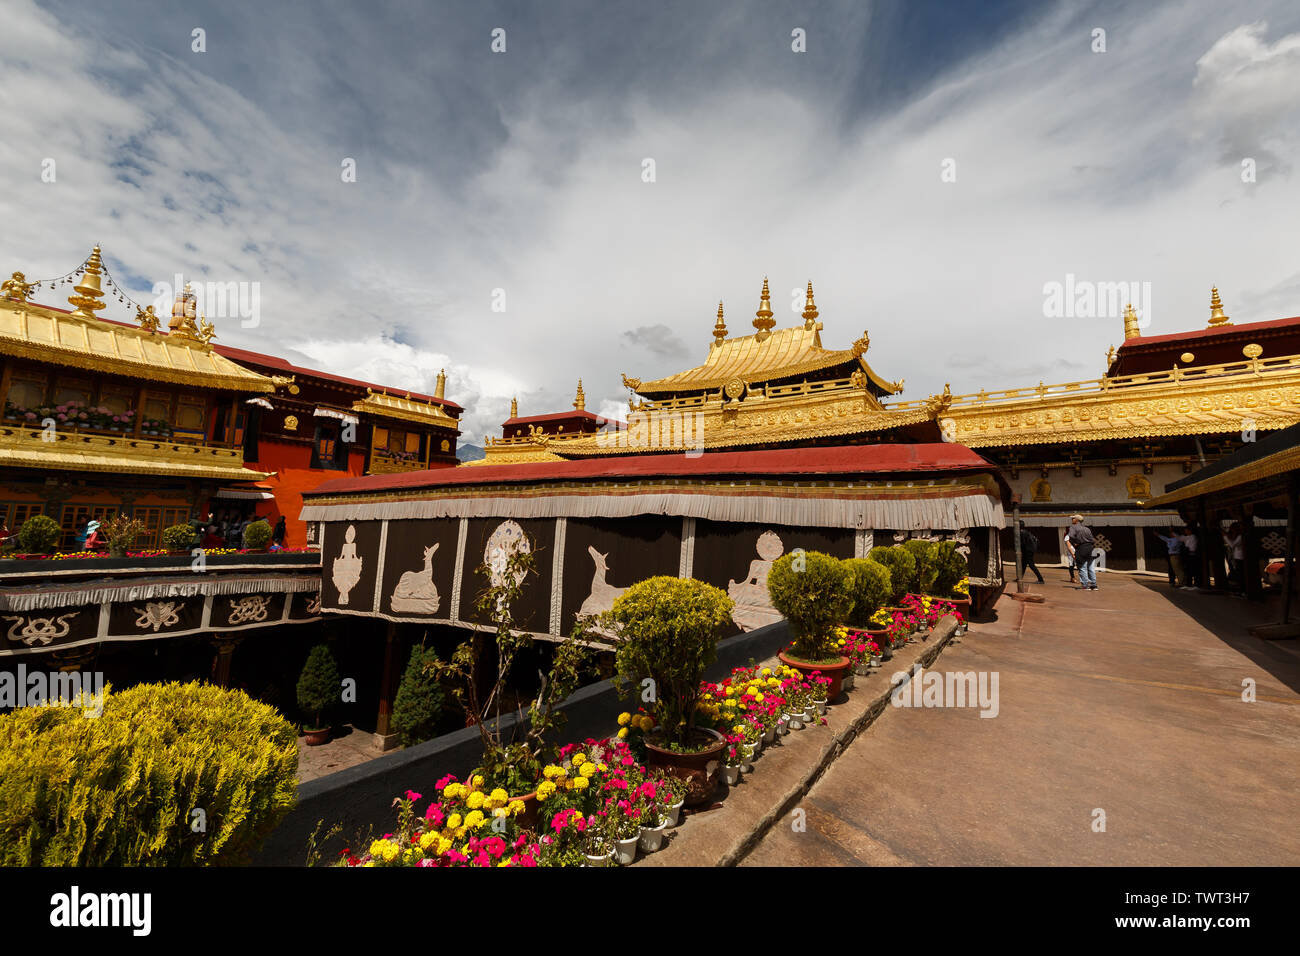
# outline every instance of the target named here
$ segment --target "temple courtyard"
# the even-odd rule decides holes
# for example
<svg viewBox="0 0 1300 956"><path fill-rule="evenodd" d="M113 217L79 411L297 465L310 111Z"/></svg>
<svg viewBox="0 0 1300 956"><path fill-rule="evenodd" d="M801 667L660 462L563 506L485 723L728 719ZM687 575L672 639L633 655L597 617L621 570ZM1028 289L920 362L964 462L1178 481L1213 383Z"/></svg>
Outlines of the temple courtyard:
<svg viewBox="0 0 1300 956"><path fill-rule="evenodd" d="M1076 590L1060 569L1047 569L1043 604L1024 604L1005 594L996 606L997 619L946 645L933 671L998 672L997 714L987 719L974 707L885 707L879 718L851 741L798 800L798 811L783 814L744 855L743 865L1299 865L1300 831L1294 826L1295 798L1300 777L1300 652L1295 641L1269 642L1247 635L1246 625L1274 620L1271 609L1226 596L1171 590L1163 580L1102 575L1098 592ZM1252 681L1254 701L1242 700Z"/></svg>

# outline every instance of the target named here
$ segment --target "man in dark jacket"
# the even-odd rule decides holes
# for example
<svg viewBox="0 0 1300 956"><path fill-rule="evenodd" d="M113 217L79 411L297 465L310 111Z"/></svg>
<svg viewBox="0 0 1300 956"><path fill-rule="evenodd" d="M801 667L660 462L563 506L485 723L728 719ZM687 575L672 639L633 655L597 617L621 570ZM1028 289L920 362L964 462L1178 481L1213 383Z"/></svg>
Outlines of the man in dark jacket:
<svg viewBox="0 0 1300 956"><path fill-rule="evenodd" d="M1038 544L1036 536L1028 530L1024 520L1020 520L1020 527L1019 532L1023 564L1025 572L1032 570L1041 585L1045 581L1035 562L1035 554Z"/></svg>
<svg viewBox="0 0 1300 956"><path fill-rule="evenodd" d="M1068 539L1075 549L1075 564L1078 571L1081 590L1097 590L1094 562L1095 558L1095 541L1092 533L1084 523L1081 515L1076 514L1071 517L1071 525L1067 535Z"/></svg>

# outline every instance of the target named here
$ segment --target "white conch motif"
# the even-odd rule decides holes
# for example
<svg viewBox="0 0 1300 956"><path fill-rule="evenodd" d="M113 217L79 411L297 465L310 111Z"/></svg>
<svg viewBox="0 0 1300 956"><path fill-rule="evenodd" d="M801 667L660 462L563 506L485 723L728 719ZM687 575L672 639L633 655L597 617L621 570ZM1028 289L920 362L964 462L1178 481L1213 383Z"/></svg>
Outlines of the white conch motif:
<svg viewBox="0 0 1300 956"><path fill-rule="evenodd" d="M143 629L151 628L156 633L162 627L169 627L179 622L178 611L183 602L147 602L142 609L138 606L134 608L138 615L135 624L138 628Z"/></svg>
<svg viewBox="0 0 1300 956"><path fill-rule="evenodd" d="M505 584L505 573L509 559L518 552L528 553L530 548L524 532L520 525L511 519L501 523L490 536L485 547L484 560L489 569L489 576L492 587L500 587ZM526 572L521 570L516 572L514 584L518 585L523 579Z"/></svg>
<svg viewBox="0 0 1300 956"><path fill-rule="evenodd" d="M389 600L394 611L411 613L434 614L440 606L440 597L432 579L432 559L439 546L436 542L430 547L424 549L422 571L404 571Z"/></svg>
<svg viewBox="0 0 1300 956"><path fill-rule="evenodd" d="M251 595L242 598L232 599L230 612L227 619L227 623L232 626L248 622L260 622L266 619L268 611L269 595Z"/></svg>
<svg viewBox="0 0 1300 956"><path fill-rule="evenodd" d="M357 555L355 543L356 532L354 525L349 525L345 532L345 542L338 557L332 563L332 580L339 593L339 605L344 606L348 604L349 593L360 580L363 563L363 559Z"/></svg>
<svg viewBox="0 0 1300 956"><path fill-rule="evenodd" d="M13 622L7 636L10 641L20 641L30 647L39 642L42 646L50 644L53 640L66 636L70 629L69 621L80 613L79 610L55 617L43 617L5 616L5 620ZM19 628L19 624L23 625L21 632Z"/></svg>
<svg viewBox="0 0 1300 956"><path fill-rule="evenodd" d="M772 605L767 586L767 577L773 564L784 552L783 543L777 534L767 530L757 539L756 550L759 557L751 562L747 578L743 582L729 581L728 593L734 603L732 615L733 621L744 631L749 631L781 620L781 615Z"/></svg>
<svg viewBox="0 0 1300 956"><path fill-rule="evenodd" d="M597 614L611 610L615 601L625 592L626 588L615 587L606 583L606 575L608 571L607 554L600 553L590 545L588 549L595 566L590 594L584 601L579 611L579 615Z"/></svg>

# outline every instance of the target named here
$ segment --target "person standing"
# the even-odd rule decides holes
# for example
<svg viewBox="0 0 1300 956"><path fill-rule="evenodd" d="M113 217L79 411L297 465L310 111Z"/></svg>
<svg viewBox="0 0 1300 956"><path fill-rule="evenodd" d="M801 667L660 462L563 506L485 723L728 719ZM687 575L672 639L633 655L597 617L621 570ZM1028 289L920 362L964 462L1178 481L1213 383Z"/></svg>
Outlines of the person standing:
<svg viewBox="0 0 1300 956"><path fill-rule="evenodd" d="M1071 517L1071 526L1068 532L1068 538L1074 549L1076 567L1079 573L1079 582L1082 590L1098 590L1095 573L1095 540L1091 531L1086 525L1081 515L1076 514Z"/></svg>
<svg viewBox="0 0 1300 956"><path fill-rule="evenodd" d="M1230 588L1235 577L1236 582L1235 589L1239 589L1245 594L1245 578L1244 539L1240 523L1234 521L1223 535L1225 544L1229 552L1230 574Z"/></svg>
<svg viewBox="0 0 1300 956"><path fill-rule="evenodd" d="M1074 583L1075 579L1075 549L1069 538L1068 528L1063 537L1063 543L1067 558L1067 567L1069 575L1069 583Z"/></svg>
<svg viewBox="0 0 1300 956"><path fill-rule="evenodd" d="M272 540L273 545L277 548L283 548L287 533L286 524L286 520L282 514L273 529Z"/></svg>
<svg viewBox="0 0 1300 956"><path fill-rule="evenodd" d="M1019 521L1019 531L1024 571L1032 570L1040 584L1044 583L1044 578L1035 563L1035 555L1038 544L1036 536L1027 529L1024 519Z"/></svg>
<svg viewBox="0 0 1300 956"><path fill-rule="evenodd" d="M1193 524L1183 529L1182 540L1182 546L1186 585L1185 589L1193 589L1202 585L1201 578L1201 556L1199 551L1200 543L1197 529Z"/></svg>
<svg viewBox="0 0 1300 956"><path fill-rule="evenodd" d="M1184 584L1184 572L1182 556L1183 545L1182 538L1174 533L1174 529L1170 527L1168 536L1155 531L1156 536L1162 540L1167 548L1168 578L1171 588L1181 588Z"/></svg>

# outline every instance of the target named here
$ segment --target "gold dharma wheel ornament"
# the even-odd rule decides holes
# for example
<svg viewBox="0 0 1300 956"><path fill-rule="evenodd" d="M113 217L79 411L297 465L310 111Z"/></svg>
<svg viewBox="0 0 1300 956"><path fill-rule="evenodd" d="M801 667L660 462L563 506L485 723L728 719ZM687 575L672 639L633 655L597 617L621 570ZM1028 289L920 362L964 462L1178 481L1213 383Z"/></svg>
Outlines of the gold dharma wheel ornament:
<svg viewBox="0 0 1300 956"><path fill-rule="evenodd" d="M1251 343L1243 347L1242 354L1247 358L1252 360L1256 359L1262 355L1263 349L1259 344Z"/></svg>
<svg viewBox="0 0 1300 956"><path fill-rule="evenodd" d="M737 378L727 382L724 387L724 392L728 398L734 401L739 399L745 392L745 383Z"/></svg>
<svg viewBox="0 0 1300 956"><path fill-rule="evenodd" d="M1193 353L1189 352L1184 352L1180 357L1180 361L1185 364L1189 364L1193 362L1195 357Z"/></svg>
<svg viewBox="0 0 1300 956"><path fill-rule="evenodd" d="M297 416L293 415L287 415L284 420L284 428L288 431L293 431L297 429L299 422Z"/></svg>

